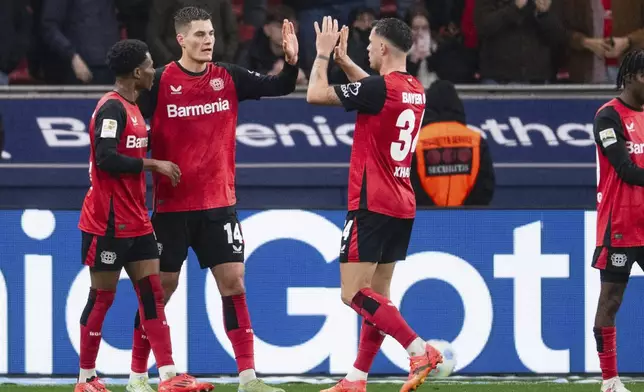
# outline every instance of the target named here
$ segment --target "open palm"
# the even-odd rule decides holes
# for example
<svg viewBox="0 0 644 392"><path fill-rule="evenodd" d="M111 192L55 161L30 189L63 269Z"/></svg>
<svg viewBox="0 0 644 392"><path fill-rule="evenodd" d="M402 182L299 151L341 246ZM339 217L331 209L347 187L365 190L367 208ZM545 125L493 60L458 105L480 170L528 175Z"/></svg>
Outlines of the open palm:
<svg viewBox="0 0 644 392"><path fill-rule="evenodd" d="M298 40L295 31L293 23L285 19L283 23L282 30L282 44L283 50L285 54L285 58L288 63L292 65L296 64L298 60L299 46Z"/></svg>

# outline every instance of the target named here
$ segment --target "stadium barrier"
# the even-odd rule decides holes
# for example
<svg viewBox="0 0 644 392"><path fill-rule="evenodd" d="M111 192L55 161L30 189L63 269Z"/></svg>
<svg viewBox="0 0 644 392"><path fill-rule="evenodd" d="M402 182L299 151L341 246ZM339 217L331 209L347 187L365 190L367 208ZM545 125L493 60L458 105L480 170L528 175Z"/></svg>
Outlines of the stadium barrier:
<svg viewBox="0 0 644 392"><path fill-rule="evenodd" d="M498 188L493 205L506 208L534 206L594 208L595 152L592 128L594 113L614 92L610 86L565 86L461 86L459 90L465 102L468 124L487 138L496 167ZM355 115L337 108L308 105L300 91L286 98L244 102L240 108L237 136L238 188L241 206L254 208L269 205L281 207L318 206L328 208L341 208L346 202L346 180ZM6 147L13 160L0 162L0 207L22 207L22 203L41 208L77 208L88 185L87 167L89 138L87 125L97 100L108 87L17 86L0 88L0 109L7 130ZM47 197L37 197L25 187L41 189Z"/></svg>
<svg viewBox="0 0 644 392"><path fill-rule="evenodd" d="M599 273L590 267L595 237L595 212L580 210L439 210L418 212L407 261L398 263L390 296L416 331L426 339L446 339L454 344L460 374L496 374L595 373L599 371L592 326L599 290ZM349 369L356 354L360 319L340 302L338 255L345 212L340 210L271 210L240 210L246 248L248 301L256 337L257 371L267 374L341 374ZM89 289L89 271L80 265L80 235L76 227L79 211L1 210L0 227L0 374L76 374L78 363L79 340L78 323ZM175 357L180 370L198 374L235 374L232 349L223 328L220 299L213 278L199 267L192 252L181 274L179 289L168 306ZM131 339L136 301L133 289L123 274L115 303L106 319L97 369L112 376L129 373ZM619 371L632 374L644 371L642 322L641 271L637 266L618 317ZM406 353L388 337L374 364L372 374L402 374L408 365Z"/></svg>

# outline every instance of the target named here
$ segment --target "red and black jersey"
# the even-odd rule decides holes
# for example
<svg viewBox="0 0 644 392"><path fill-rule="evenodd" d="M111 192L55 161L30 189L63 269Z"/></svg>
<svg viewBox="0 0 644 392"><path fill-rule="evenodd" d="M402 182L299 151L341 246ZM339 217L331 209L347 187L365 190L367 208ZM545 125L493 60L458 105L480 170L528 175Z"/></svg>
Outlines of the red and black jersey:
<svg viewBox="0 0 644 392"><path fill-rule="evenodd" d="M336 86L336 92L346 110L357 110L358 114L354 132L349 174L348 207L349 211L363 209L398 218L414 218L416 211L415 195L410 180L410 167L425 108L425 96L422 84L414 77L406 73L395 72L382 76L370 76L358 82Z"/></svg>
<svg viewBox="0 0 644 392"><path fill-rule="evenodd" d="M595 116L594 131L595 141L597 145L597 173L598 177L597 194L597 246L626 247L635 247L644 246L644 170L644 111L640 108L632 108L619 99L613 99L600 108Z"/></svg>
<svg viewBox="0 0 644 392"><path fill-rule="evenodd" d="M80 218L79 227L82 231L99 236L110 236L120 238L139 237L153 232L146 204L146 184L143 169L143 159L146 155L148 144L148 133L144 119L136 104L127 100L114 91L104 95L98 103L90 121L89 130L91 144L90 149L89 172L91 185L85 197Z"/></svg>
<svg viewBox="0 0 644 392"><path fill-rule="evenodd" d="M209 63L202 73L190 73L176 61L156 71L155 84L149 95L142 97L142 106L145 117L150 118L152 146L152 158L171 161L178 165L182 173L181 181L175 188L164 176L154 175L154 207L156 212L172 212L200 210L231 206L236 204L235 187L235 149L239 102L249 99L257 99L261 97L286 95L294 91L298 72L298 67L285 64L282 72L275 76L264 76L232 64Z"/></svg>

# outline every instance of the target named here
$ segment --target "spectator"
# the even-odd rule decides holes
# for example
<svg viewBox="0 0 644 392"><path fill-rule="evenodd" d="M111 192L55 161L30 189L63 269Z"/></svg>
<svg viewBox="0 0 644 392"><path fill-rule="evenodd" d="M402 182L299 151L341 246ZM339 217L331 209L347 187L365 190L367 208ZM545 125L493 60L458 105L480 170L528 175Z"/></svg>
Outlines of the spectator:
<svg viewBox="0 0 644 392"><path fill-rule="evenodd" d="M284 64L284 54L282 44L282 24L284 19L294 21L294 26L297 34L298 29L298 25L295 19L295 12L289 7L281 5L269 9L263 28L257 30L253 39L248 43L244 47L240 52L238 63L245 68L261 73L272 75L278 74L281 70ZM297 82L300 86L308 83L304 70L300 70Z"/></svg>
<svg viewBox="0 0 644 392"><path fill-rule="evenodd" d="M414 42L408 58L408 71L417 77L427 89L435 79L441 79L448 80L454 83L473 83L476 67L476 52L465 47L464 39L459 26L460 15L455 15L455 22L450 22L444 26L431 26L429 14L424 7L416 7L409 10L407 16L407 23L411 26Z"/></svg>
<svg viewBox="0 0 644 392"><path fill-rule="evenodd" d="M114 0L48 0L43 2L42 19L42 37L51 54L43 63L46 76L49 82L66 84L87 83L106 85L112 84L114 79L105 62L105 56L110 47L120 39Z"/></svg>
<svg viewBox="0 0 644 392"><path fill-rule="evenodd" d="M464 107L452 83L448 81L438 80L426 91L426 110L415 153L413 157L410 178L416 194L417 204L421 206L436 206L445 207L469 205L488 206L493 197L495 186L495 176L492 159L486 141L480 133L467 128Z"/></svg>
<svg viewBox="0 0 644 392"><path fill-rule="evenodd" d="M303 69L309 72L316 54L315 45L316 35L313 27L315 22L321 23L324 16L330 16L338 20L340 26L349 24L351 12L357 8L364 7L375 9L379 9L381 0L283 0L284 4L289 6L296 11L297 19L302 27L300 35L300 63Z"/></svg>
<svg viewBox="0 0 644 392"><path fill-rule="evenodd" d="M602 0L567 0L562 3L562 22L568 33L568 46L565 58L565 68L569 75L569 81L573 83L606 83L610 80L607 72L606 55L612 48L604 36L611 33L606 30L605 17L607 13Z"/></svg>
<svg viewBox="0 0 644 392"><path fill-rule="evenodd" d="M233 62L238 49L238 26L230 0L153 0L150 12L147 33L147 39L154 62L160 65L179 59L181 53L181 49L177 41L173 18L177 10L188 6L196 6L204 9L210 13L215 31L215 45L213 55L213 61Z"/></svg>
<svg viewBox="0 0 644 392"><path fill-rule="evenodd" d="M644 0L612 0L611 4L613 25L613 36L612 49L606 56L616 58L620 58L629 51L644 48Z"/></svg>
<svg viewBox="0 0 644 392"><path fill-rule="evenodd" d="M266 18L267 6L267 0L243 0L243 22L248 25L252 26L255 28L260 28L263 24Z"/></svg>
<svg viewBox="0 0 644 392"><path fill-rule="evenodd" d="M125 29L127 33L127 38L133 39L137 39L142 41L146 41L146 32L148 21L149 12L151 4L151 0L115 0L118 13L118 19Z"/></svg>
<svg viewBox="0 0 644 392"><path fill-rule="evenodd" d="M375 73L370 67L367 47L370 45L369 37L372 25L377 17L377 13L372 9L365 7L361 7L353 10L350 17L351 23L349 27L349 37L347 45L347 53L354 63L371 75ZM334 63L330 70L329 82L335 84L342 84L350 82L346 75L339 66Z"/></svg>
<svg viewBox="0 0 644 392"><path fill-rule="evenodd" d="M475 6L475 20L480 46L480 74L484 83L522 83L543 84L554 80L555 72L552 52L562 47L565 42L565 30L556 16L561 0L477 0Z"/></svg>
<svg viewBox="0 0 644 392"><path fill-rule="evenodd" d="M424 87L428 88L438 77L435 71L435 61L430 61L437 48L437 43L432 41L428 14L425 9L417 8L409 11L406 22L410 25L412 30L413 44L408 56L407 65L408 72L417 77Z"/></svg>
<svg viewBox="0 0 644 392"><path fill-rule="evenodd" d="M21 60L26 56L30 39L31 19L27 9L28 5L28 1L24 0L2 0L0 3L0 36L3 40L0 43L0 85L7 85L9 82L9 74L16 69Z"/></svg>

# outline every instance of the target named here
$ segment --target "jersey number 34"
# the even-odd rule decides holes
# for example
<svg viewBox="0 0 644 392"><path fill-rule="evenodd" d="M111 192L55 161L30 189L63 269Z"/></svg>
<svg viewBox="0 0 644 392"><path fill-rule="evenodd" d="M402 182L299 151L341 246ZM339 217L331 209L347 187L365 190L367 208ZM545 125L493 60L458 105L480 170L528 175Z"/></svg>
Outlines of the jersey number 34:
<svg viewBox="0 0 644 392"><path fill-rule="evenodd" d="M399 162L405 160L410 152L415 151L420 133L420 127L422 124L423 113L418 127L418 131L412 141L412 134L416 127L416 119L414 111L411 109L405 109L398 117L396 121L396 126L400 131L398 141L392 142L390 149L390 154L393 160Z"/></svg>

